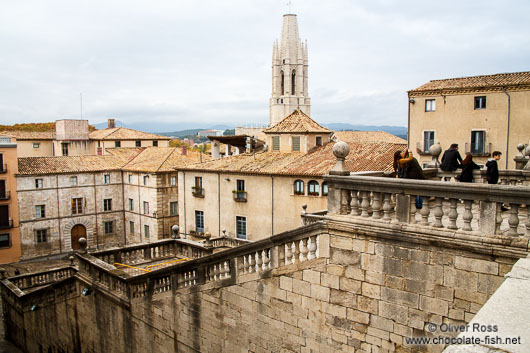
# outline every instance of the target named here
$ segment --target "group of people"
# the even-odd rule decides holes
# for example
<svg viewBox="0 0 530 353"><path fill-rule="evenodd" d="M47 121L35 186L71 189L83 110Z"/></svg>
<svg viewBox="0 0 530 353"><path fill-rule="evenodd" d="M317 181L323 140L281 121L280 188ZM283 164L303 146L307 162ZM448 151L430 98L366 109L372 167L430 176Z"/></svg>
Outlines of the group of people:
<svg viewBox="0 0 530 353"><path fill-rule="evenodd" d="M461 182L473 183L473 170L481 168L473 161L472 154L468 152L463 160L458 150L458 144L452 144L449 149L444 152L440 169L444 171L451 172L462 169L460 174L455 178ZM414 179L426 179L419 163L416 158L414 158L411 150L405 151L395 151L393 166L397 178ZM500 160L502 153L498 151L494 151L491 158L486 164L486 176L488 184L497 184L499 179L499 171L497 161ZM416 208L422 208L422 201L421 197L416 197ZM504 209L504 204L502 208Z"/></svg>

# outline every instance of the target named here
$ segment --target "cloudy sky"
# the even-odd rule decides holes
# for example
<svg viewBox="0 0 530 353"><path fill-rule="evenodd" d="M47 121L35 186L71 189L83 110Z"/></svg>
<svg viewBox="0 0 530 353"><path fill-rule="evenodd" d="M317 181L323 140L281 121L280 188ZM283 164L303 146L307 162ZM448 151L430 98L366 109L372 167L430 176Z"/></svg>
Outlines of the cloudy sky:
<svg viewBox="0 0 530 353"><path fill-rule="evenodd" d="M216 124L243 125L269 122L268 101L271 94L271 65L272 43L281 33L282 14L289 12L286 0L169 0L165 1L77 0L2 0L0 11L0 125L21 122L43 122L80 117L80 92L83 96L83 118L99 124L111 116L133 126L142 126L149 131L211 126ZM301 40L308 39L309 57L309 90L312 101L312 117L321 123L340 122L355 124L407 126L407 106L406 91L433 79L522 71L530 71L530 2L526 0L447 0L443 1L398 0L292 0L292 12L297 14Z"/></svg>

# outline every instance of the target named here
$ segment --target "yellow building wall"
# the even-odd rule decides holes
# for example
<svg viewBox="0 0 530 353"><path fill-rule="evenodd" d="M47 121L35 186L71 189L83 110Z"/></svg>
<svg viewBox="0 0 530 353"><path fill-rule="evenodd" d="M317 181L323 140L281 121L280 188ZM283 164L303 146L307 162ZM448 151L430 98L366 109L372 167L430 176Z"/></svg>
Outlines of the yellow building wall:
<svg viewBox="0 0 530 353"><path fill-rule="evenodd" d="M510 122L509 145L507 150L508 116L508 98L506 94L501 92L478 92L466 94L461 94L429 96L409 96L415 100L414 104L409 103L410 109L410 117L409 138L410 148L415 152L418 143L423 143L423 131L435 131L435 142L440 142L443 152L453 143L459 144L459 150L462 156L465 156L466 142L470 147L472 130L486 130L486 146L491 143L491 152L498 150L503 153L499 164L499 168L506 169L506 162L509 169L513 169L515 165L513 159L518 152L516 146L521 143L529 143L530 137L530 91L507 91L511 97L510 110ZM474 109L474 100L475 96L486 96L486 109ZM425 112L425 103L426 99L436 99L436 110L432 112ZM432 156L428 155L419 156L417 152L416 155L421 164L432 161ZM484 164L490 156L473 156L475 163Z"/></svg>
<svg viewBox="0 0 530 353"><path fill-rule="evenodd" d="M18 158L27 157L49 157L53 156L53 140L16 140L15 138L11 138L12 141L16 142L17 146L17 154ZM38 143L39 147L34 149L34 143Z"/></svg>
<svg viewBox="0 0 530 353"><path fill-rule="evenodd" d="M10 263L19 261L21 254L21 244L20 237L19 218L17 198L17 188L15 174L18 173L17 154L17 145L14 144L10 147L4 147L0 144L0 152L3 156L3 162L6 166L6 172L0 174L0 179L5 180L6 190L9 194L9 199L5 200L0 200L0 205L8 205L9 217L13 221L13 226L7 229L0 229L0 234L9 234L10 238L10 246L6 247L0 248L0 264Z"/></svg>

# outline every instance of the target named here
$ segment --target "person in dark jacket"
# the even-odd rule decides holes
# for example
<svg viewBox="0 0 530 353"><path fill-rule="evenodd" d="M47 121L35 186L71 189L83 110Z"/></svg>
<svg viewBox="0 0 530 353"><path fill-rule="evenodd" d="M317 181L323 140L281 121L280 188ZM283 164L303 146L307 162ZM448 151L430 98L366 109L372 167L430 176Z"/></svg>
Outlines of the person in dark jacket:
<svg viewBox="0 0 530 353"><path fill-rule="evenodd" d="M500 160L502 153L498 151L494 151L492 155L493 158L489 159L487 163L486 164L487 171L486 176L487 174L487 180L488 184L496 184L498 183L499 175L498 165L497 161Z"/></svg>
<svg viewBox="0 0 530 353"><path fill-rule="evenodd" d="M462 162L462 171L460 175L459 180L461 182L469 182L469 183L473 182L473 170L477 169L481 169L480 168L477 164L473 162L471 153L467 152L466 156Z"/></svg>
<svg viewBox="0 0 530 353"><path fill-rule="evenodd" d="M413 157L412 151L409 150L405 152L398 151L394 153L394 164L393 166L398 178L413 179L418 179L422 180L426 179L423 173L423 171L417 159ZM416 208L421 209L423 205L423 200L421 196L416 196Z"/></svg>
<svg viewBox="0 0 530 353"><path fill-rule="evenodd" d="M451 144L450 148L444 152L442 158L442 162L440 168L442 170L451 172L463 167L461 165L462 161L461 155L458 150L458 144Z"/></svg>

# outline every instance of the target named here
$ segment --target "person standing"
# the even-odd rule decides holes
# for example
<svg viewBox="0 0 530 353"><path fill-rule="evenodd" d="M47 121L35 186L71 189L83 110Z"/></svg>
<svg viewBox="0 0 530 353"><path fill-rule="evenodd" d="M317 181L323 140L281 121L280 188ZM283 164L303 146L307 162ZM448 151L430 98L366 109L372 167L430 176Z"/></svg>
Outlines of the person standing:
<svg viewBox="0 0 530 353"><path fill-rule="evenodd" d="M394 155L394 162L393 166L398 178L413 179L424 180L426 179L423 173L423 171L417 159L413 157L412 151L409 150L405 152L396 151ZM417 209L421 209L423 205L423 199L421 196L417 196L415 201Z"/></svg>
<svg viewBox="0 0 530 353"><path fill-rule="evenodd" d="M462 159L460 154L458 150L458 144L452 143L450 148L445 151L442 157L442 162L440 168L441 170L451 172L463 167L461 164L462 163Z"/></svg>
<svg viewBox="0 0 530 353"><path fill-rule="evenodd" d="M473 170L478 169L480 169L480 166L473 162L472 158L472 154L468 152L466 156L462 162L462 171L459 177L459 181L462 182L469 182L469 183L473 182Z"/></svg>
<svg viewBox="0 0 530 353"><path fill-rule="evenodd" d="M488 184L497 184L499 179L498 160L500 160L502 153L499 151L495 151L491 154L493 158L489 159L486 165L487 170L486 175ZM501 206L501 211L507 211L508 209L507 207L506 209L504 202Z"/></svg>

